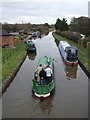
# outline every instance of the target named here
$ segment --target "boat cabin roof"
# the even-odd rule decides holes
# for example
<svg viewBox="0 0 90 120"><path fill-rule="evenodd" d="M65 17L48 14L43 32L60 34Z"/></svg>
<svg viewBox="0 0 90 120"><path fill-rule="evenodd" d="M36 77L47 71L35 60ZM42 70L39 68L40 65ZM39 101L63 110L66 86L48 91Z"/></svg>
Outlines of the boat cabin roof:
<svg viewBox="0 0 90 120"><path fill-rule="evenodd" d="M68 46L67 48L66 46L66 50L65 48L66 52L71 51L73 53L78 50L77 49L75 46Z"/></svg>
<svg viewBox="0 0 90 120"><path fill-rule="evenodd" d="M52 61L53 61L51 57L45 56L41 58L40 57L39 62L37 67L41 66L40 65L41 63L43 68L45 68L47 65L52 66Z"/></svg>
<svg viewBox="0 0 90 120"><path fill-rule="evenodd" d="M31 40L27 40L27 44L33 44L35 43Z"/></svg>
<svg viewBox="0 0 90 120"><path fill-rule="evenodd" d="M65 51L65 48L70 46L67 41L60 41L60 45L63 46L63 47Z"/></svg>

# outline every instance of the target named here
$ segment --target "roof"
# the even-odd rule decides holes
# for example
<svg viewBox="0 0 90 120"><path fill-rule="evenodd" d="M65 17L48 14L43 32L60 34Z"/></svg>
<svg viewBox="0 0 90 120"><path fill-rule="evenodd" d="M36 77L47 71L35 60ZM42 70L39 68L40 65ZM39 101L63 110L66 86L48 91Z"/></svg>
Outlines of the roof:
<svg viewBox="0 0 90 120"><path fill-rule="evenodd" d="M43 69L45 67L43 66L50 65L51 67L53 60L51 57L48 56L44 56L40 58L38 63L38 67L39 67L41 63L42 65Z"/></svg>
<svg viewBox="0 0 90 120"><path fill-rule="evenodd" d="M65 48L68 50L74 49L76 50L78 49L74 46L69 46Z"/></svg>
<svg viewBox="0 0 90 120"><path fill-rule="evenodd" d="M24 30L19 30L19 32L24 32Z"/></svg>
<svg viewBox="0 0 90 120"><path fill-rule="evenodd" d="M70 46L67 41L60 41L60 43L63 47L65 51L65 48Z"/></svg>
<svg viewBox="0 0 90 120"><path fill-rule="evenodd" d="M0 30L0 36L12 36L5 30Z"/></svg>
<svg viewBox="0 0 90 120"><path fill-rule="evenodd" d="M16 32L11 32L8 34L13 35L18 35L20 33Z"/></svg>
<svg viewBox="0 0 90 120"><path fill-rule="evenodd" d="M28 40L26 41L27 45L34 45L35 44L32 40Z"/></svg>

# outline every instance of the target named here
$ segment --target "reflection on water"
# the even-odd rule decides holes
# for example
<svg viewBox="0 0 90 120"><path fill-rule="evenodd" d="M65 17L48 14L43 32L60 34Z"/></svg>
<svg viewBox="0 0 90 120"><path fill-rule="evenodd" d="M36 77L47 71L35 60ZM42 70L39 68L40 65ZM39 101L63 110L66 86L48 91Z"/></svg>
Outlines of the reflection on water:
<svg viewBox="0 0 90 120"><path fill-rule="evenodd" d="M49 35L44 37L41 39L37 39L35 42L36 46L38 50L37 53L28 53L26 58L18 73L17 74L14 79L10 86L4 94L3 93L2 99L3 115L2 113L3 118L87 118L88 116L88 81L87 77L82 70L79 65L75 67L65 65L63 61L62 62L62 57L61 57L57 47L54 41L55 41L51 33ZM56 61L54 66L55 70L55 96L42 102L34 97L32 94L32 80L35 69L38 61L41 56L43 56L44 55L48 55L52 56L55 60ZM68 79L75 78L75 80L67 80L68 77ZM66 72L66 76L65 74ZM82 99L83 97L83 101Z"/></svg>
<svg viewBox="0 0 90 120"><path fill-rule="evenodd" d="M40 107L41 109L43 114L48 113L46 114L50 114L52 110L53 105L52 104L52 98L45 100L44 101L40 103Z"/></svg>
<svg viewBox="0 0 90 120"><path fill-rule="evenodd" d="M73 78L71 79L77 78L77 66L70 66L65 64L65 68L64 68L66 75L68 78Z"/></svg>
<svg viewBox="0 0 90 120"><path fill-rule="evenodd" d="M34 40L38 39L36 38L38 37L33 37Z"/></svg>
<svg viewBox="0 0 90 120"><path fill-rule="evenodd" d="M53 101L55 93L55 91L54 89L53 95L48 99L41 101L40 99L36 99L33 95L33 100L34 104L32 104L32 112L34 112L36 114L40 114L41 113L43 115L47 114L45 115L50 114L51 114L53 107Z"/></svg>
<svg viewBox="0 0 90 120"><path fill-rule="evenodd" d="M45 31L45 35L48 35L49 33L49 31Z"/></svg>
<svg viewBox="0 0 90 120"><path fill-rule="evenodd" d="M35 60L37 53L36 51L32 52L28 52L27 55L30 60Z"/></svg>
<svg viewBox="0 0 90 120"><path fill-rule="evenodd" d="M59 40L55 39L55 42L58 48L59 45Z"/></svg>
<svg viewBox="0 0 90 120"><path fill-rule="evenodd" d="M40 34L39 38L42 39L45 35L46 34Z"/></svg>
<svg viewBox="0 0 90 120"><path fill-rule="evenodd" d="M50 114L53 108L53 103L52 103L54 98L55 92L55 88L54 90L51 97L48 99L44 100L40 103L40 107L42 111L43 114Z"/></svg>
<svg viewBox="0 0 90 120"><path fill-rule="evenodd" d="M48 30L44 31L45 30L41 31L39 36L37 37L41 39L42 38L45 36L46 36L50 33L49 32Z"/></svg>

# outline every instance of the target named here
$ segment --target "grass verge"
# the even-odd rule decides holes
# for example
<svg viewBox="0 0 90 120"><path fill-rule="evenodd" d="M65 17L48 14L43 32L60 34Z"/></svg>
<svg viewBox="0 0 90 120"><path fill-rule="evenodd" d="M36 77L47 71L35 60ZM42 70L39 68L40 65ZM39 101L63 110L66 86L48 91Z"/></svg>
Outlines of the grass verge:
<svg viewBox="0 0 90 120"><path fill-rule="evenodd" d="M0 78L0 83L4 81L7 77L7 76L11 75L10 74L15 68L18 64L18 62L19 64L25 54L25 46L23 42L22 41L20 42L16 45L16 48L9 49L3 49L2 52L2 58L7 54L11 53L12 52L16 50L14 49L18 48L18 51L14 52L14 54L7 60L3 63L2 61L2 81Z"/></svg>
<svg viewBox="0 0 90 120"><path fill-rule="evenodd" d="M2 49L0 49L0 84L2 81L1 82L2 79Z"/></svg>

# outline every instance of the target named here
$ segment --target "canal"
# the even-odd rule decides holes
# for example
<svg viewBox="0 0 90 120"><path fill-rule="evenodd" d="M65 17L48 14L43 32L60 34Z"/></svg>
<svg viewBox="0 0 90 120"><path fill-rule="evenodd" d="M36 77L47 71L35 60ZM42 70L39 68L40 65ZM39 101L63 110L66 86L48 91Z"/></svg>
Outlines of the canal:
<svg viewBox="0 0 90 120"><path fill-rule="evenodd" d="M13 81L10 85L6 92L3 94L2 99L2 117L5 118L87 118L88 116L88 79L86 75L83 71L79 65L76 67L66 66L63 61L58 49L57 42L53 37L51 31L47 36L43 36L42 38L33 39L37 48L37 49L36 53L29 53L26 58L24 62L16 76ZM38 61L40 57L44 56L45 55L51 56L54 60L55 80L55 90L54 94L51 98L46 100L42 102L34 97L32 94L32 81L35 69L37 65Z"/></svg>

